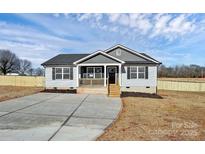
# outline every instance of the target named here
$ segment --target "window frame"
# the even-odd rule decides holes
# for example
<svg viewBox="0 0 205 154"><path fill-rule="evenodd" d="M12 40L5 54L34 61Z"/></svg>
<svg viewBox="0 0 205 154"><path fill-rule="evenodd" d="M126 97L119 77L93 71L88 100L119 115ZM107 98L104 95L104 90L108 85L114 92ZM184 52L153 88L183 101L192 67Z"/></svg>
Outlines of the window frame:
<svg viewBox="0 0 205 154"><path fill-rule="evenodd" d="M55 67L55 80L72 80L70 79L71 77L71 67ZM68 79L64 79L64 74L69 74L69 78ZM69 73L64 73L64 68L65 68L69 69ZM61 74L61 79L57 79L56 76L57 74ZM61 69L61 73L56 73L56 69L60 69L59 68Z"/></svg>
<svg viewBox="0 0 205 154"><path fill-rule="evenodd" d="M138 79L138 66L130 66L130 79ZM132 72L132 68L136 68L136 72ZM132 78L132 74L136 74L136 78Z"/></svg>
<svg viewBox="0 0 205 154"><path fill-rule="evenodd" d="M71 76L71 68L69 67L63 67L63 69L62 80L70 80ZM69 78L68 79L64 79L64 74L67 75L69 75ZM64 71L65 68L69 70L68 74L67 72L66 74Z"/></svg>
<svg viewBox="0 0 205 154"><path fill-rule="evenodd" d="M90 69L94 70L92 72L94 73L89 73L89 74L93 74L93 77L88 77L87 75L87 78L96 79L102 79L102 67L86 67L86 73L88 74L88 69L92 68ZM100 75L101 73L101 77L100 78L96 78L96 74L95 71L96 73L95 69L97 68L100 68L101 72Z"/></svg>
<svg viewBox="0 0 205 154"><path fill-rule="evenodd" d="M146 74L144 73L146 73L146 69L145 66L138 66L138 79L145 79ZM139 78L139 74L144 74L144 78ZM139 72L139 69L140 67L144 69L144 71L143 72Z"/></svg>
<svg viewBox="0 0 205 154"><path fill-rule="evenodd" d="M146 67L144 66L130 66L130 73L129 71L130 75L130 79L134 79L132 80L137 79L145 79L146 77ZM144 78L139 78L139 74L144 74ZM139 68L141 67L145 68L144 69L143 73L142 71L139 71ZM136 68L137 71L135 72L132 71L132 68ZM132 78L132 74L136 74L136 78Z"/></svg>

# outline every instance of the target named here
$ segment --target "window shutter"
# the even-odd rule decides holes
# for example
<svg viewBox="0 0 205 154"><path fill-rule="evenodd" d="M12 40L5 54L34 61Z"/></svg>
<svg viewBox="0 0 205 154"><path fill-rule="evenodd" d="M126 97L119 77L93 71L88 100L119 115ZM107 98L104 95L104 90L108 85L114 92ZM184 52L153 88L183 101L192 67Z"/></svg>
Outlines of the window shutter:
<svg viewBox="0 0 205 154"><path fill-rule="evenodd" d="M70 80L73 80L73 67L70 67Z"/></svg>
<svg viewBox="0 0 205 154"><path fill-rule="evenodd" d="M52 68L52 80L55 80L55 68Z"/></svg>
<svg viewBox="0 0 205 154"><path fill-rule="evenodd" d="M128 65L127 70L127 79L130 79L130 67Z"/></svg>
<svg viewBox="0 0 205 154"><path fill-rule="evenodd" d="M148 79L148 67L146 65L145 70L145 79Z"/></svg>

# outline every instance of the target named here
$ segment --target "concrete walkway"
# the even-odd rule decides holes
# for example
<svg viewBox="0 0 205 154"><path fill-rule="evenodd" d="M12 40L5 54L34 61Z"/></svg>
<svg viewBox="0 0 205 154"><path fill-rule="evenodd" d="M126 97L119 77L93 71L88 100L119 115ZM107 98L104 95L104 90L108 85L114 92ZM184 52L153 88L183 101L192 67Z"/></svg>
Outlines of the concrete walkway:
<svg viewBox="0 0 205 154"><path fill-rule="evenodd" d="M59 141L66 140L64 141L83 140L94 140L103 133L105 128L110 125L117 116L121 108L121 102L120 98L110 98L106 96L102 95L73 94L41 93L31 95L6 101L0 102L0 140L32 140L45 141L52 140Z"/></svg>

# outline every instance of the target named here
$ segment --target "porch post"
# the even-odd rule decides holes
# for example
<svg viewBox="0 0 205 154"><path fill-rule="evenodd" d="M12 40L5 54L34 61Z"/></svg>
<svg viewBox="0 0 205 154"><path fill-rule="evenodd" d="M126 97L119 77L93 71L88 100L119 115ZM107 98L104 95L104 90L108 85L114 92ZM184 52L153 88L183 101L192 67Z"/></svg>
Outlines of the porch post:
<svg viewBox="0 0 205 154"><path fill-rule="evenodd" d="M76 74L77 86L78 88L79 86L79 66L77 64L77 70L76 71L77 73Z"/></svg>
<svg viewBox="0 0 205 154"><path fill-rule="evenodd" d="M121 63L119 66L119 76L118 74L119 80L119 86L121 86L121 77L122 73L121 69L122 71L121 67Z"/></svg>
<svg viewBox="0 0 205 154"><path fill-rule="evenodd" d="M106 88L106 72L107 74L106 69L106 65L104 65L104 85Z"/></svg>

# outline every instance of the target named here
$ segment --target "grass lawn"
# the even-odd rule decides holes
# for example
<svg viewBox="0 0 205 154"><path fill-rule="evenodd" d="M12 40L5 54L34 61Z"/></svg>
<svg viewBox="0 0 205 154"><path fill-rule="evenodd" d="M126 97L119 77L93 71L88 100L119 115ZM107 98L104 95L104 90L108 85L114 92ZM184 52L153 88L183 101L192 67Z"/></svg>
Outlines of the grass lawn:
<svg viewBox="0 0 205 154"><path fill-rule="evenodd" d="M0 101L2 101L18 97L20 97L28 95L39 92L42 90L43 90L43 88L29 87L23 87L7 86L0 86Z"/></svg>
<svg viewBox="0 0 205 154"><path fill-rule="evenodd" d="M159 91L159 95L163 98L161 99L154 98L132 97L126 97L122 98L123 105L123 109L119 116L118 121L114 122L112 126L108 128L102 136L97 139L100 140L205 140L205 93L182 92L170 91Z"/></svg>

